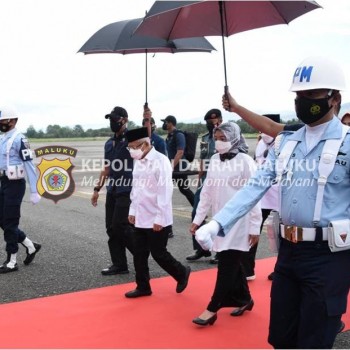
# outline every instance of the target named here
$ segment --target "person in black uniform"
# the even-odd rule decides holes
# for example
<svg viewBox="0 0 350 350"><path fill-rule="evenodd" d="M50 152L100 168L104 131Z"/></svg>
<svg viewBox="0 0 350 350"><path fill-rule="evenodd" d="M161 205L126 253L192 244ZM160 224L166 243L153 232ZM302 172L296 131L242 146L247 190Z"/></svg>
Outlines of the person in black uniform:
<svg viewBox="0 0 350 350"><path fill-rule="evenodd" d="M144 110L142 125L144 127L150 128L150 137L152 146L154 146L157 151L167 156L167 152L165 140L155 132L156 130L156 126L154 118L152 116L152 111L148 108ZM149 122L149 127L148 125Z"/></svg>
<svg viewBox="0 0 350 350"><path fill-rule="evenodd" d="M186 198L193 208L194 202L194 194L190 188L190 181L187 174L183 171L181 171L181 162L185 160L184 152L186 145L186 141L184 133L176 129L177 121L174 116L169 115L165 119L161 119L163 123L162 129L167 131L168 135L166 139L166 142L168 157L172 164L173 168L173 179L174 183L178 186L179 190Z"/></svg>
<svg viewBox="0 0 350 350"><path fill-rule="evenodd" d="M101 271L102 275L108 275L125 274L129 273L126 252L127 248L133 255L133 230L128 221L128 217L130 202L130 194L132 186L132 177L133 161L127 148L127 141L125 137L128 116L127 112L124 108L116 106L111 113L106 115L105 118L110 120L110 126L114 134L105 144L105 162L104 169L101 171L97 185L94 187L94 191L91 199L92 205L96 206L100 190L107 179L107 191L105 209L105 215L106 231L109 238L108 243L112 265L106 268Z"/></svg>
<svg viewBox="0 0 350 350"><path fill-rule="evenodd" d="M208 132L202 136L200 144L200 168L198 176L199 181L199 185L195 193L194 198L194 203L192 213L192 222L196 214L196 210L200 200L200 195L202 188L204 182L206 177L206 172L211 156L216 152L215 147L215 141L213 135L213 130L223 122L221 111L218 109L211 109L205 114L204 119ZM203 250L196 240L194 235L192 235L193 246L195 253L185 258L189 261L195 261L203 257L210 257L212 252ZM217 264L218 261L215 253L215 256L208 261L212 264Z"/></svg>

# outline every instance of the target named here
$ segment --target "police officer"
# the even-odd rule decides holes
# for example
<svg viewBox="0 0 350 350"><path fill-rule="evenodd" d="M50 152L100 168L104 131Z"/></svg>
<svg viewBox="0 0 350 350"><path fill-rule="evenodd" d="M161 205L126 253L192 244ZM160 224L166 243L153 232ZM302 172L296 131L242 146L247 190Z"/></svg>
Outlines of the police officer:
<svg viewBox="0 0 350 350"><path fill-rule="evenodd" d="M153 117L151 117L151 112L149 111L148 115L144 117L143 121L142 122L142 126L146 127L146 123L148 122L150 123L151 131L151 138L150 136L152 146L159 152L167 156L166 144L164 139L155 132L156 128L156 126L155 121Z"/></svg>
<svg viewBox="0 0 350 350"><path fill-rule="evenodd" d="M105 163L97 184L94 188L94 191L91 200L92 205L96 206L98 200L99 192L107 179L107 191L105 209L105 217L106 231L109 238L108 244L112 265L106 268L101 271L102 275L110 275L125 274L129 273L126 252L126 248L133 254L132 229L128 221L128 217L130 202L130 194L132 186L132 179L133 161L127 148L127 141L124 135L127 131L128 113L124 108L117 106L109 113L104 117L110 121L110 127L114 135L105 143L104 152Z"/></svg>
<svg viewBox="0 0 350 350"><path fill-rule="evenodd" d="M185 135L181 132L176 129L177 121L174 116L169 115L165 119L161 119L163 123L162 129L167 131L168 135L166 139L166 145L167 149L168 157L171 162L173 166L173 179L174 183L178 186L179 190L186 198L193 208L194 202L194 194L190 188L190 182L188 176L185 172L181 170L182 161L184 160L184 151L186 146L186 142Z"/></svg>
<svg viewBox="0 0 350 350"><path fill-rule="evenodd" d="M219 126L222 122L222 115L220 109L211 109L205 114L204 118L208 132L202 136L200 144L200 167L198 176L199 180L199 185L197 190L194 196L194 203L192 213L192 222L196 214L196 210L200 199L200 195L203 183L206 177L206 169L209 163L210 159L215 152L215 141L213 135L213 131L215 127ZM189 261L194 261L199 259L203 257L210 257L212 252L203 250L196 240L194 235L192 235L193 246L195 253L185 258ZM217 262L216 256L209 260L211 264L216 264Z"/></svg>
<svg viewBox="0 0 350 350"><path fill-rule="evenodd" d="M324 146L327 140L340 140L342 132L342 125L336 115L341 99L340 90L345 89L345 80L343 72L337 64L323 57L310 57L297 66L290 91L296 92L295 106L297 117L307 125L295 132L283 132L283 137L277 150L270 150L267 160L268 164L260 169L250 180L247 186L231 199L223 209L206 225L196 232L201 235L225 235L238 219L244 215L260 200L277 176L276 162L278 155L291 140L296 140L296 145L291 154L288 171L283 172L280 184L281 204L280 208L281 222L281 243L272 282L269 335L269 343L276 348L332 348L339 327L341 316L346 310L350 279L350 249L332 253L329 247L327 227L332 220L349 219L350 211L350 136L348 132L336 156L336 163L326 182L322 201L316 202L316 195L318 191L319 161ZM238 113L253 113L236 103L229 110ZM320 220L314 220L314 214L321 204ZM288 235L288 229L299 234Z"/></svg>
<svg viewBox="0 0 350 350"><path fill-rule="evenodd" d="M6 245L7 258L0 267L0 273L6 273L13 272L18 270L17 260L18 242L25 246L27 255L24 261L24 265L29 265L33 260L37 252L41 249L41 245L30 240L23 231L18 228L20 217L20 210L26 187L25 175L27 175L31 191L30 200L33 204L39 203L40 197L37 191L37 179L36 170L32 160L32 153L29 148L29 144L25 136L18 132L16 128L18 115L12 107L4 106L0 108L0 130L3 134L0 141L0 226L4 232L4 237Z"/></svg>

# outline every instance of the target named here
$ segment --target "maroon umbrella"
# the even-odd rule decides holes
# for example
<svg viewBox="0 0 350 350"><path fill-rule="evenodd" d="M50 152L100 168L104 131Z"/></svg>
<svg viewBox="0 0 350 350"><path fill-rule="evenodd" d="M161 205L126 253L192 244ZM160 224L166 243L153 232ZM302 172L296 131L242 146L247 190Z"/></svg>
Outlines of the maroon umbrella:
<svg viewBox="0 0 350 350"><path fill-rule="evenodd" d="M134 32L138 35L148 35L168 39L185 38L199 36L222 36L225 82L225 92L227 89L227 81L224 37L237 33L253 29L280 24L287 24L294 19L308 12L321 7L314 1L156 1L147 14L142 22Z"/></svg>

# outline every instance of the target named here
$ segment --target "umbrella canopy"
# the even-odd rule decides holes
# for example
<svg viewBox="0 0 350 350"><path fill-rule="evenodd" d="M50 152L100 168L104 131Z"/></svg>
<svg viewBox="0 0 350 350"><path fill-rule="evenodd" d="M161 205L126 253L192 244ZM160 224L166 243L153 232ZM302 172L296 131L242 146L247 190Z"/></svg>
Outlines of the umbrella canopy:
<svg viewBox="0 0 350 350"><path fill-rule="evenodd" d="M147 14L142 22L134 32L138 35L148 35L156 37L160 37L168 40L198 36L214 36L218 35L222 36L224 61L225 87L227 87L226 64L224 38L236 33L258 28L280 24L286 24L298 17L308 12L321 7L314 1L300 1L295 1L156 1Z"/></svg>
<svg viewBox="0 0 350 350"><path fill-rule="evenodd" d="M191 52L210 52L216 49L203 37L189 38L174 40L170 40L152 37L133 35L134 31L141 22L142 18L126 20L109 24L99 30L87 40L87 42L77 51L85 54L108 53L130 54L137 53L146 53L146 107L147 105L147 52L155 53L162 52L168 53Z"/></svg>

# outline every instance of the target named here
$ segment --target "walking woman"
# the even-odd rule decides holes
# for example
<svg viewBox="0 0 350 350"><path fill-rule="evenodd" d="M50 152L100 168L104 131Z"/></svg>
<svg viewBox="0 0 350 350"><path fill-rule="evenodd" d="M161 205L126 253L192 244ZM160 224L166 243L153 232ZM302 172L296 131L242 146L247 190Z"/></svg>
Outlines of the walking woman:
<svg viewBox="0 0 350 350"><path fill-rule="evenodd" d="M248 180L256 170L255 162L247 153L247 147L239 127L236 123L229 122L220 125L214 130L215 146L217 153L211 157L206 179L204 183L195 217L189 231L196 235L196 239L203 249L209 249L217 252L218 260L218 268L216 284L211 300L206 309L192 322L202 326L214 324L217 318L217 313L220 308L227 307L236 307L231 313L232 316L240 316L247 310L252 310L254 302L250 294L248 285L241 264L243 252L249 250L251 246L257 243L260 231L261 217L260 205L256 205L248 214L240 219L228 234L223 237L219 235L213 237L196 234L197 229L211 209L211 214L215 215L234 195Z"/></svg>

